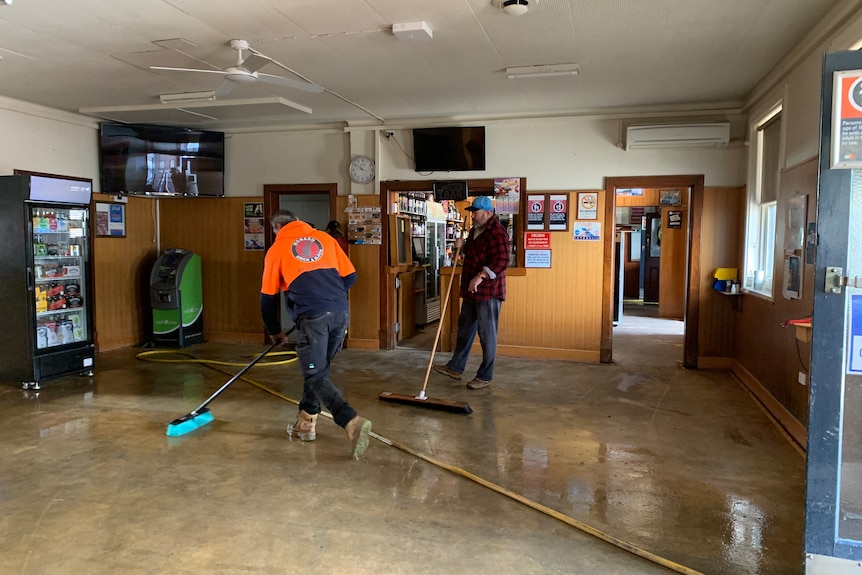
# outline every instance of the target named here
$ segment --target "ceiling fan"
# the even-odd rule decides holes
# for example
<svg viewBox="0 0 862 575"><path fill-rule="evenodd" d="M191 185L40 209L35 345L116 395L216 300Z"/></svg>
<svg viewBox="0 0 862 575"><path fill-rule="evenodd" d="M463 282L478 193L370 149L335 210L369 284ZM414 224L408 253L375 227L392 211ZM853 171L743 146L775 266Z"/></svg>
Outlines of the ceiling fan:
<svg viewBox="0 0 862 575"><path fill-rule="evenodd" d="M237 50L237 65L227 67L222 70L150 66L149 69L158 70L220 74L224 77L224 82L212 93L216 97L226 95L231 92L237 83L245 83L258 82L287 87L314 93L321 93L325 88L317 84L259 72L257 71L268 63L272 62L284 68L284 66L264 55L250 48L247 40L234 39L229 42L231 48ZM249 50L252 54L243 60L243 50Z"/></svg>

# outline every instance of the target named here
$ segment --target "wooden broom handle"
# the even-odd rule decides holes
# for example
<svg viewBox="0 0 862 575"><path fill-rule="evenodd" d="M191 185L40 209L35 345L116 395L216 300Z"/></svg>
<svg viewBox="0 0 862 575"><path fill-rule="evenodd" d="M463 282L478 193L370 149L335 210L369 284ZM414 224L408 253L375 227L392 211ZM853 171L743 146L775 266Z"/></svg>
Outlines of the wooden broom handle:
<svg viewBox="0 0 862 575"><path fill-rule="evenodd" d="M445 295L440 317L429 360L424 380L423 386L420 393L419 397L425 397L425 391L430 375L436 351L443 325L443 320L445 316L456 275L453 271L457 266L462 246L457 246L456 252L452 267L453 267L452 279ZM469 232L471 223L469 213L465 222L467 224L466 228Z"/></svg>

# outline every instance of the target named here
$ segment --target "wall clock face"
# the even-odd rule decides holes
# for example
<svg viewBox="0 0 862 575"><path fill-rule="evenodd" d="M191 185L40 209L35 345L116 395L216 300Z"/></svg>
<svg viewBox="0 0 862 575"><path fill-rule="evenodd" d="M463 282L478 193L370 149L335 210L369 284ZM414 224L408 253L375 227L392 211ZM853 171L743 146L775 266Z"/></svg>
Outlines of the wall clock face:
<svg viewBox="0 0 862 575"><path fill-rule="evenodd" d="M357 155L351 159L349 167L349 175L352 181L363 184L371 183L375 176L375 163L371 158L361 155Z"/></svg>

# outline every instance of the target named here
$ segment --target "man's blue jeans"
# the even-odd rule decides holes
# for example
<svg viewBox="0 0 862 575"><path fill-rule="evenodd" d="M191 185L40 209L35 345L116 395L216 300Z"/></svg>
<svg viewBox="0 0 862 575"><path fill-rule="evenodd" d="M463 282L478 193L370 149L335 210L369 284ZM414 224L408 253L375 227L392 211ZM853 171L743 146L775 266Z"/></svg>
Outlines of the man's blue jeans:
<svg viewBox="0 0 862 575"><path fill-rule="evenodd" d="M320 413L322 404L331 413L336 424L343 427L357 415L356 411L346 402L329 377L330 362L342 347L349 321L349 312L328 312L312 317L301 317L297 319L297 327L298 337L296 351L304 379L303 394L298 408L312 415Z"/></svg>
<svg viewBox="0 0 862 575"><path fill-rule="evenodd" d="M475 336L478 331L482 353L482 362L478 369L476 377L482 381L492 381L497 345L497 336L498 320L502 302L498 299L492 299L488 301L478 302L462 301L458 323L458 327L455 351L447 364L450 369L459 373L463 373Z"/></svg>

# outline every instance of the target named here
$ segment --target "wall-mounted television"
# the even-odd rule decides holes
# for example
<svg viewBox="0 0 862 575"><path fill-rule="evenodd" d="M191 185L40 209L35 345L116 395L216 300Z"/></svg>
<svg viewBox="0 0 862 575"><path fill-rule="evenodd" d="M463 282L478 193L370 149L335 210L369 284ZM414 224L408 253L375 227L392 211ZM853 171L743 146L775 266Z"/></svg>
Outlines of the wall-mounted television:
<svg viewBox="0 0 862 575"><path fill-rule="evenodd" d="M101 193L113 195L131 195L224 197L224 133L144 124L125 124L101 123L100 128L100 165Z"/></svg>
<svg viewBox="0 0 862 575"><path fill-rule="evenodd" d="M420 172L445 171L472 171L485 169L485 129L481 126L476 127L442 127L413 129L413 138L415 171Z"/></svg>

